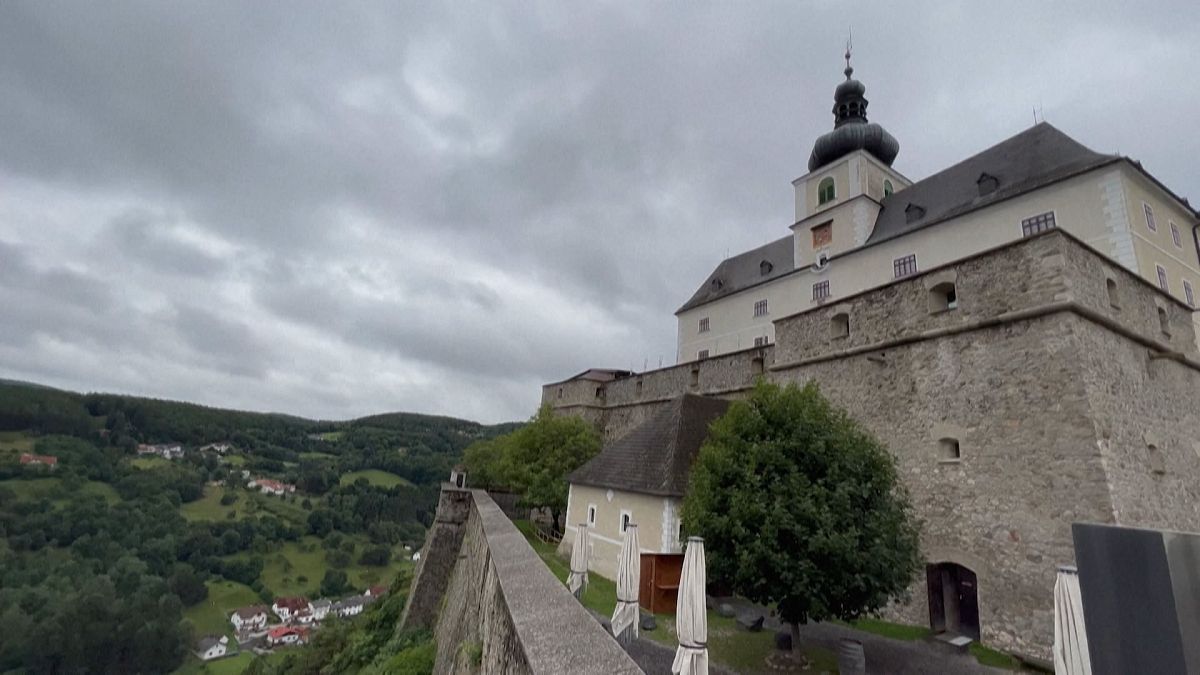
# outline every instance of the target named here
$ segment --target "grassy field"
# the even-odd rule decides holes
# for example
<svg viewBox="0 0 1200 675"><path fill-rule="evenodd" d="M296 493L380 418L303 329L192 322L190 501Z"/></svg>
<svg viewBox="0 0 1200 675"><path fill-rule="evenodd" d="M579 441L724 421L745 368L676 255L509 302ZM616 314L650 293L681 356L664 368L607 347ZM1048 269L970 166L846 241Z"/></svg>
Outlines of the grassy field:
<svg viewBox="0 0 1200 675"><path fill-rule="evenodd" d="M140 469L150 469L158 467L168 466L171 462L164 457L152 456L146 456L138 457L131 460L131 465Z"/></svg>
<svg viewBox="0 0 1200 675"><path fill-rule="evenodd" d="M0 432L0 454L33 452L35 444L35 439L25 432L13 431Z"/></svg>
<svg viewBox="0 0 1200 675"><path fill-rule="evenodd" d="M300 452L298 456L302 459L318 459L316 460L332 459L336 458L336 455L322 452L312 451Z"/></svg>
<svg viewBox="0 0 1200 675"><path fill-rule="evenodd" d="M47 498L57 503L62 501L62 483L60 478L39 478L31 480L12 479L0 481L0 484L9 488L20 497L30 499ZM113 487L106 483L91 481L85 481L83 486L79 491L84 494L93 494L101 496L110 504L119 502L120 498Z"/></svg>
<svg viewBox="0 0 1200 675"><path fill-rule="evenodd" d="M399 485L412 485L409 481L404 478L394 474L380 470L374 469L347 473L342 475L340 479L340 485L349 485L355 482L359 478L366 478L371 485L387 488Z"/></svg>
<svg viewBox="0 0 1200 675"><path fill-rule="evenodd" d="M220 505L220 500L226 492L226 488L221 487L205 486L203 498L181 505L181 512L184 517L191 521L210 520L225 520L231 512L237 511L237 517L244 517L244 503L249 495L243 491L233 491L239 496L239 500L231 505Z"/></svg>
<svg viewBox="0 0 1200 675"><path fill-rule="evenodd" d="M330 567L326 561L326 550L321 545L321 540L312 536L307 536L296 542L289 542L263 556L265 564L261 577L264 584L277 596L305 595L316 599L324 573ZM365 537L349 537L355 546L351 564L344 568L351 584L356 591L361 592L371 585L390 583L399 571L411 565L401 546L393 549L393 558L389 565L384 567L370 567L357 564L357 560L368 543Z"/></svg>
<svg viewBox="0 0 1200 675"><path fill-rule="evenodd" d="M240 467L245 465L247 461L244 456L240 455L230 454L222 457L220 461L231 465Z"/></svg>
<svg viewBox="0 0 1200 675"><path fill-rule="evenodd" d="M286 650L281 650L271 654L257 657L251 652L244 652L234 656L205 663L191 655L181 668L175 671L174 675L240 675L255 658L262 659L269 664L282 659L286 654Z"/></svg>
<svg viewBox="0 0 1200 675"><path fill-rule="evenodd" d="M232 628L228 618L233 611L241 607L263 603L258 595L250 587L231 581L222 580L206 582L209 591L208 598L193 606L185 609L183 616L194 624L196 637L212 634L232 634Z"/></svg>

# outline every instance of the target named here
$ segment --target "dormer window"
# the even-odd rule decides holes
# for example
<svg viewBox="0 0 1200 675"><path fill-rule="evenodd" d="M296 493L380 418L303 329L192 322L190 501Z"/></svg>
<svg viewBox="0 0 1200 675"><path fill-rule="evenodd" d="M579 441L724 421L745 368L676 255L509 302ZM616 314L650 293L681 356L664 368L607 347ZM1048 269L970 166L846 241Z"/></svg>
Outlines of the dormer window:
<svg viewBox="0 0 1200 675"><path fill-rule="evenodd" d="M834 179L831 177L826 177L819 182L818 189L818 204L821 205L834 201L836 198L836 191Z"/></svg>
<svg viewBox="0 0 1200 675"><path fill-rule="evenodd" d="M984 196L993 192L998 188L999 182L998 178L985 172L981 174L977 180L978 191L980 196Z"/></svg>
<svg viewBox="0 0 1200 675"><path fill-rule="evenodd" d="M912 223L923 218L926 212L926 209L916 204L910 203L905 210L906 223Z"/></svg>
<svg viewBox="0 0 1200 675"><path fill-rule="evenodd" d="M723 286L722 280L718 278L714 278L711 282L711 290L714 292L721 290Z"/></svg>
<svg viewBox="0 0 1200 675"><path fill-rule="evenodd" d="M765 276L771 273L773 269L773 264L768 261L764 260L760 262L760 275Z"/></svg>

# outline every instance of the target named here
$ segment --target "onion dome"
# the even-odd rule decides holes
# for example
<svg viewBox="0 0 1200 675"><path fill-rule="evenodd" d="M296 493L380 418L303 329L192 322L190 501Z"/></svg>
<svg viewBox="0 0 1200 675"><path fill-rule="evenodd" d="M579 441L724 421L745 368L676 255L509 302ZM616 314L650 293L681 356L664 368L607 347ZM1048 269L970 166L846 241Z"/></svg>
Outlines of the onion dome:
<svg viewBox="0 0 1200 675"><path fill-rule="evenodd" d="M835 129L819 137L814 145L808 164L809 171L813 171L856 150L865 150L890 167L899 152L899 142L878 124L868 122L866 112L868 102L865 96L865 86L859 81L852 78L853 70L849 63L850 55L849 49L845 56L847 65L844 71L846 79L835 88L833 113L835 117Z"/></svg>

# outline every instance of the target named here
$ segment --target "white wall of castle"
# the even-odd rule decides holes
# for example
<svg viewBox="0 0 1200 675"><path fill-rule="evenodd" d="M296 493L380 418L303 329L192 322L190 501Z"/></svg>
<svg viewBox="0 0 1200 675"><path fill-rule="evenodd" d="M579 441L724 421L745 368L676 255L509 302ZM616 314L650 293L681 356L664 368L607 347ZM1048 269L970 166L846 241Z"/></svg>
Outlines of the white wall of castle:
<svg viewBox="0 0 1200 675"><path fill-rule="evenodd" d="M839 199L794 225L798 271L678 314L678 362L694 361L704 349L710 357L755 346L755 337L775 341L773 321L823 304L813 300L813 284L829 280L830 302L894 282L893 260L915 253L919 271L940 266L1022 237L1021 221L1052 210L1057 225L1157 286L1157 264L1166 269L1169 294L1186 302L1184 281L1191 285L1195 301L1200 301L1200 264L1192 237L1196 219L1128 163L1119 162L878 244L863 248L856 234L855 202L867 202L871 196L846 195L839 190ZM820 273L805 267L813 260L811 226L827 220L833 218L833 244L829 249L831 260ZM797 180L797 209L809 209L807 198L816 199L815 186L825 175L834 175L836 180L848 180L849 160ZM1143 204L1151 205L1158 231L1148 230ZM768 314L754 317L755 302L767 300ZM1174 244L1170 224L1174 222L1180 233L1180 246ZM708 318L709 330L701 334L698 329L701 318ZM859 166L868 166L866 160L858 159ZM1200 327L1200 317L1192 316Z"/></svg>

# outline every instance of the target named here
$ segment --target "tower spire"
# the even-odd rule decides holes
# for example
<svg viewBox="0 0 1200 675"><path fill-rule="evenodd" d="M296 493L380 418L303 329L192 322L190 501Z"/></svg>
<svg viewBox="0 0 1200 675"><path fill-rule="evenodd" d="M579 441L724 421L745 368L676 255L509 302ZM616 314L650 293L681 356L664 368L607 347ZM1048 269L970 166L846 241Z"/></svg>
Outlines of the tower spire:
<svg viewBox="0 0 1200 675"><path fill-rule="evenodd" d="M845 59L846 63L846 67L844 71L847 80L850 80L853 73L853 69L850 63L852 52L852 28L848 33L848 38L846 44Z"/></svg>

